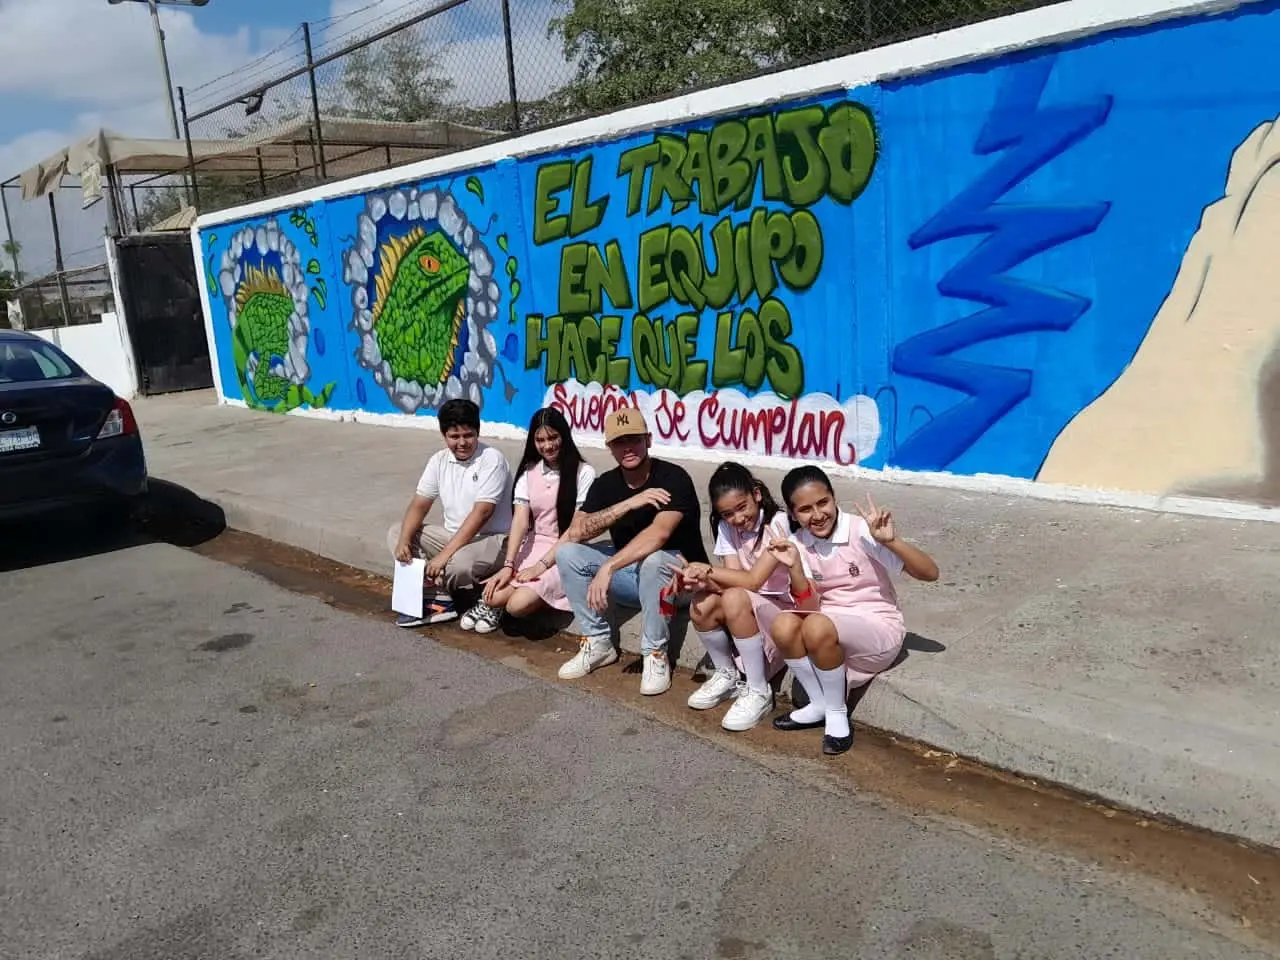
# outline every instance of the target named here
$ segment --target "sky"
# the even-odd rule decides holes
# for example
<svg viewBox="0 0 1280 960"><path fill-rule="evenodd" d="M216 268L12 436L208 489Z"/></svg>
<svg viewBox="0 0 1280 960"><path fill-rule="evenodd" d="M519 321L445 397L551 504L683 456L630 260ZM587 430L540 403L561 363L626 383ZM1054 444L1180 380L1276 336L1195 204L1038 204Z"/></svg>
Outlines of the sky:
<svg viewBox="0 0 1280 960"><path fill-rule="evenodd" d="M5 180L100 126L139 137L169 135L169 123L157 50L146 3L135 0L0 0L0 180ZM255 79L269 77L302 62L301 22L311 21L317 50L337 48L351 36L396 22L438 4L439 0L211 0L202 8L162 6L161 15L174 85L184 86L194 111L250 89ZM455 96L479 102L493 102L506 94L499 0L470 0L449 14L429 21L441 54L441 67L459 79ZM521 97L540 95L570 75L556 40L545 35L554 0L516 0L512 4L518 77L523 78ZM68 266L80 261L99 262L105 204L81 212L77 194L62 190L57 204ZM24 273L53 266L46 200L24 204L13 189L6 191L15 236L24 244Z"/></svg>

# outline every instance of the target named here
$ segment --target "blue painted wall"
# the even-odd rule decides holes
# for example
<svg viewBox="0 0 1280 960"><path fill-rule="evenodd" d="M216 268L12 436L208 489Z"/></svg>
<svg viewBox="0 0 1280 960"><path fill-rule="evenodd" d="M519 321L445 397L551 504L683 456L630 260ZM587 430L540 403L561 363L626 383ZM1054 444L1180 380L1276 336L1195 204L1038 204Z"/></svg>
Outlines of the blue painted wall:
<svg viewBox="0 0 1280 960"><path fill-rule="evenodd" d="M1269 2L1229 15L1178 21L814 100L514 161L425 183L395 184L375 193L321 202L241 223L201 231L224 394L269 409L318 406L429 414L448 396L472 396L488 419L522 426L545 401L558 402L588 431L610 404L633 398L650 410L662 441L880 466L1034 478L1063 429L1116 381L1134 357L1173 283L1205 207L1221 197L1232 153L1258 126L1280 114L1280 81L1271 66L1280 33L1280 12ZM754 192L740 186L754 155Z"/></svg>

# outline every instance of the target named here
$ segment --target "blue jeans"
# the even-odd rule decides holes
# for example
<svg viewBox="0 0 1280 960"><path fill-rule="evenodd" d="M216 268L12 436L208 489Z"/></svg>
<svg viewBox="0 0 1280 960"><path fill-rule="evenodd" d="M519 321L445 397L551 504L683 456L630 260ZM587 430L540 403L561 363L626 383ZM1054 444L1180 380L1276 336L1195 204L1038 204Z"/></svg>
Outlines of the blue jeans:
<svg viewBox="0 0 1280 960"><path fill-rule="evenodd" d="M615 602L640 609L642 617L642 654L665 649L669 638L668 621L660 612L659 593L672 579L671 564L682 565L679 553L662 550L613 573L608 592ZM610 625L605 613L592 610L587 603L588 587L598 571L616 550L612 544L588 544L566 543L557 548L556 561L564 590L585 636L595 638L610 636Z"/></svg>

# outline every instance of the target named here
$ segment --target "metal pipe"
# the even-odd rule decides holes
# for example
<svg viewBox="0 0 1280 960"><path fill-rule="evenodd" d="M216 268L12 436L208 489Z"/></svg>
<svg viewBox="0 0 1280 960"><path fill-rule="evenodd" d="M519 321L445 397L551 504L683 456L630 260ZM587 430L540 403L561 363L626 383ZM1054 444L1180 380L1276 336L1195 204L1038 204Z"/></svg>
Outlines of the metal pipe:
<svg viewBox="0 0 1280 960"><path fill-rule="evenodd" d="M302 26L307 70L309 82L313 124L315 129L318 152L319 172L322 180L327 180L327 176L323 137L311 37L309 23L304 22Z"/></svg>
<svg viewBox="0 0 1280 960"><path fill-rule="evenodd" d="M199 199L198 185L196 179L196 168L193 149L190 134L190 123L187 113L184 89L179 85L177 92L182 114L183 131L186 147L190 178L189 188L190 192L190 202L198 211Z"/></svg>
<svg viewBox="0 0 1280 960"><path fill-rule="evenodd" d="M7 249L13 266L13 280L16 285L20 285L22 280L21 272L18 259L18 242L14 239L6 196L7 184L0 185L0 206L3 210L3 220L8 241Z"/></svg>
<svg viewBox="0 0 1280 960"><path fill-rule="evenodd" d="M512 115L513 132L520 132L520 117L515 72L513 42L513 38L509 0L502 0L501 7L510 100Z"/></svg>
<svg viewBox="0 0 1280 960"><path fill-rule="evenodd" d="M175 140L180 136L177 113L175 109L173 89L166 49L164 32L160 24L157 0L147 0L151 15L156 42L161 64L164 85L166 94L165 99L171 123L172 134Z"/></svg>
<svg viewBox="0 0 1280 960"><path fill-rule="evenodd" d="M47 194L50 213L55 256L55 268L63 316L64 325L69 326L71 321L69 299L64 274L64 264L55 201L55 194L51 192Z"/></svg>

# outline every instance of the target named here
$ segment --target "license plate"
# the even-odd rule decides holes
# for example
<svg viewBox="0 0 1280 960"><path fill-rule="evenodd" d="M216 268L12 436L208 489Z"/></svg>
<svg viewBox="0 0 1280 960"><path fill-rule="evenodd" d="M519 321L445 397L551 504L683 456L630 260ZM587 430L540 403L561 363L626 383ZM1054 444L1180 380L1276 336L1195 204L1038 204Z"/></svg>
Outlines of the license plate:
<svg viewBox="0 0 1280 960"><path fill-rule="evenodd" d="M39 448L41 442L38 427L28 427L16 430L0 431L0 453L5 453Z"/></svg>

